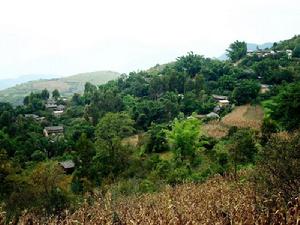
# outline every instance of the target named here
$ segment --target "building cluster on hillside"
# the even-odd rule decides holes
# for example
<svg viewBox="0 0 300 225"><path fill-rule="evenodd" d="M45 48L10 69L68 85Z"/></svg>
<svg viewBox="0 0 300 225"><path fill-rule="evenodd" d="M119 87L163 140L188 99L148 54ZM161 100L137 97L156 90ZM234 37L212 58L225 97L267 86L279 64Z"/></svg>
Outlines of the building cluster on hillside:
<svg viewBox="0 0 300 225"><path fill-rule="evenodd" d="M31 118L39 122L43 121L44 119L45 121L45 117L41 117L35 114L24 114L24 117L27 118Z"/></svg>
<svg viewBox="0 0 300 225"><path fill-rule="evenodd" d="M56 100L52 99L48 99L46 105L45 103L45 108L53 111L53 115L57 117L61 116L64 112L65 108L65 106L60 104L58 105Z"/></svg>
<svg viewBox="0 0 300 225"><path fill-rule="evenodd" d="M273 50L265 49L263 50L260 49L256 50L248 50L247 52L247 56L253 57L251 56L257 55L259 57L265 57L275 55L282 53L286 54L289 59L293 58L292 57L292 53L293 51L289 49L285 50Z"/></svg>
<svg viewBox="0 0 300 225"><path fill-rule="evenodd" d="M203 115L203 114L194 115L187 118L192 118L192 117L200 119L220 119L220 115L218 114L222 111L221 110L230 106L230 101L229 101L227 96L217 95L213 94L212 96L214 100L215 100L217 104L214 108L213 112L211 112L207 114Z"/></svg>

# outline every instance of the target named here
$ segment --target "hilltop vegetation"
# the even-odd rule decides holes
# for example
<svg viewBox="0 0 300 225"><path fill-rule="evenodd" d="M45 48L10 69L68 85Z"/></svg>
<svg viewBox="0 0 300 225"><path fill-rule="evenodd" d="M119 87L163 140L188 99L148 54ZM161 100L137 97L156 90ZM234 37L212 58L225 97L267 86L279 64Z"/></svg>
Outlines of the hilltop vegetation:
<svg viewBox="0 0 300 225"><path fill-rule="evenodd" d="M14 105L18 105L22 104L23 98L31 92L37 92L41 91L45 88L52 92L54 89L58 89L63 96L68 97L72 96L75 93L82 93L84 89L84 85L86 82L90 82L96 85L99 85L115 79L120 75L119 73L110 71L97 71L99 72L84 73L66 77L60 78L40 80L32 81L17 85L13 87L5 89L0 91L0 102L8 102Z"/></svg>
<svg viewBox="0 0 300 225"><path fill-rule="evenodd" d="M69 99L61 98L58 89L51 92L45 89L38 93L31 93L23 99L24 105L13 108L9 103L0 103L0 164L0 196L3 203L3 220L24 223L74 223L79 220L86 224L101 223L105 224L158 223L184 224L188 223L227 224L241 223L248 224L268 224L272 223L293 224L299 217L299 203L297 197L300 192L300 132L300 58L294 53L297 48L284 50L278 47L249 54L245 48L245 42L235 41L228 48L230 60L224 62L204 57L192 52L178 58L175 62L161 66L156 66L147 71L132 72L101 85L86 83L82 94L75 94ZM209 132L209 125L215 125L219 131Z"/></svg>

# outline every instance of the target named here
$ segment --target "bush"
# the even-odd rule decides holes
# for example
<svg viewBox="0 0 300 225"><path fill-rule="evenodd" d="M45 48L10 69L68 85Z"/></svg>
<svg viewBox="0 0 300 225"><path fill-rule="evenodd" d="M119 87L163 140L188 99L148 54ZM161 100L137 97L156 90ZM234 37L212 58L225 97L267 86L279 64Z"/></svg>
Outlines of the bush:
<svg viewBox="0 0 300 225"><path fill-rule="evenodd" d="M257 172L256 176L259 182L259 187L264 195L269 195L276 194L281 192L286 200L293 196L298 196L300 189L300 133L298 130L295 134L281 133L273 134L263 150L260 152Z"/></svg>

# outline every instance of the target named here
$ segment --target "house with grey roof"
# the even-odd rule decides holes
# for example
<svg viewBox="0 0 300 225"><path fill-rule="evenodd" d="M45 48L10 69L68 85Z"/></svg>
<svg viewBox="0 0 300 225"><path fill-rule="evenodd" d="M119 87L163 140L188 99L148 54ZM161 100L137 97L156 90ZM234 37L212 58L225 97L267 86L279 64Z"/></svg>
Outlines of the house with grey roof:
<svg viewBox="0 0 300 225"><path fill-rule="evenodd" d="M67 174L71 174L74 170L75 168L75 164L73 160L68 160L60 162L59 163L59 164L62 168Z"/></svg>
<svg viewBox="0 0 300 225"><path fill-rule="evenodd" d="M64 130L63 126L48 126L50 127L45 127L43 131L45 137L57 135L62 135L64 131Z"/></svg>

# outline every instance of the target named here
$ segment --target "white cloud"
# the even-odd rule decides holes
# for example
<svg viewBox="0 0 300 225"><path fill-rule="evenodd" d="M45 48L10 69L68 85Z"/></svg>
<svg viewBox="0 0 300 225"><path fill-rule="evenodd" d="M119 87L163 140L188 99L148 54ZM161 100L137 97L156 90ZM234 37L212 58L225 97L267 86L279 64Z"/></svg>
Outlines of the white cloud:
<svg viewBox="0 0 300 225"><path fill-rule="evenodd" d="M144 69L157 63L162 63L170 61L190 50L208 56L219 56L230 43L236 39L259 43L286 39L300 32L300 16L299 12L300 4L298 0L283 1L279 0L242 0L229 0L225 1L217 0L204 1L196 0L126 0L25 0L0 1L0 78L34 73L43 74L56 74L67 75L80 72L109 69L124 72L140 69Z"/></svg>

